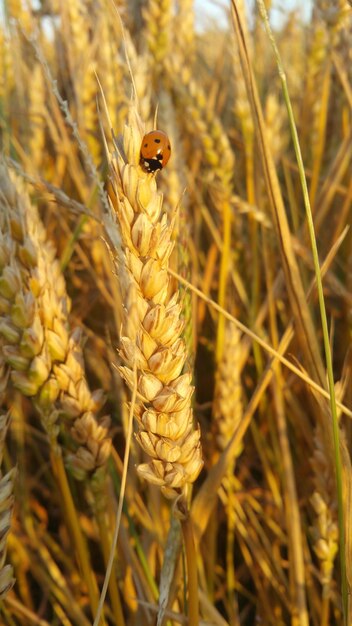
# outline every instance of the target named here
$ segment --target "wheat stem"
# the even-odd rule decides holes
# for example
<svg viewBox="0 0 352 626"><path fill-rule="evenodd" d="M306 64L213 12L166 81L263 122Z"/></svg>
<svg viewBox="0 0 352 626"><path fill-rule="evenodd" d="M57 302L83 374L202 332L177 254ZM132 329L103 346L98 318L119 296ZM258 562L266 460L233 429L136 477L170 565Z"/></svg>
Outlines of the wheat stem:
<svg viewBox="0 0 352 626"><path fill-rule="evenodd" d="M197 564L197 555L194 541L192 520L186 505L178 502L178 510L185 506L181 520L181 524L184 541L187 565L188 583L188 622L189 626L198 626L199 622L199 606L198 587Z"/></svg>

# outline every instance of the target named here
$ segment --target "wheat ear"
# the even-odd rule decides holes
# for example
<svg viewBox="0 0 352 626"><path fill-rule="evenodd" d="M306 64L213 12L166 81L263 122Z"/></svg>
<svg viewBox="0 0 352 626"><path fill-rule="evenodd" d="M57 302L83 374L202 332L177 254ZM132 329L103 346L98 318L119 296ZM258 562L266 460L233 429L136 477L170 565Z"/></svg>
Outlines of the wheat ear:
<svg viewBox="0 0 352 626"><path fill-rule="evenodd" d="M137 367L137 403L135 414L139 428L136 438L143 449L151 458L150 462L139 465L138 473L149 482L159 486L166 497L173 499L179 496L189 484L197 478L203 464L201 451L199 427L194 428L191 401L193 391L190 372L182 373L187 357L185 343L180 337L183 327L178 291L167 272L173 245L171 240L174 218L169 219L163 209L163 198L157 187L155 175L144 173L139 164L143 128L136 111L132 109L124 131L121 145L111 159L111 205L116 211L120 225L127 271L129 278L125 287L125 320L121 342L121 356L125 363L119 370L131 390L134 384L133 367Z"/></svg>
<svg viewBox="0 0 352 626"><path fill-rule="evenodd" d="M152 58L153 66L158 73L162 68L163 63L170 49L170 38L172 19L172 4L171 0L149 0L146 7L141 10L145 25L145 37L150 54Z"/></svg>
<svg viewBox="0 0 352 626"><path fill-rule="evenodd" d="M311 503L315 513L314 524L310 529L313 542L313 548L319 560L320 574L320 578L323 589L324 603L328 602L330 596L333 583L333 570L335 561L338 551L338 538L337 505L335 493L334 475L331 469L331 461L329 464L329 456L326 451L326 437L320 425L315 428L314 443L314 449L312 461L314 488L314 492L311 498Z"/></svg>
<svg viewBox="0 0 352 626"><path fill-rule="evenodd" d="M216 379L213 413L217 429L217 440L220 450L224 450L241 422L243 411L241 373L241 336L239 330L232 325L228 324L225 331L225 342L226 348L224 351L222 360L218 367ZM239 447L236 458L241 451L241 447Z"/></svg>
<svg viewBox="0 0 352 626"><path fill-rule="evenodd" d="M101 391L91 392L86 381L80 339L80 331L76 330L70 334L68 323L70 304L61 270L54 249L46 239L46 233L35 208L18 179L11 179L4 164L0 164L1 197L0 226L1 257L0 262L0 333L3 357L10 367L12 384L24 395L31 397L41 417L42 423L56 452L60 454L57 438L61 425L68 431L74 441L74 452L67 457L78 478L89 476L105 464L110 452L109 418L104 417L99 423L95 416L102 405L103 395Z"/></svg>

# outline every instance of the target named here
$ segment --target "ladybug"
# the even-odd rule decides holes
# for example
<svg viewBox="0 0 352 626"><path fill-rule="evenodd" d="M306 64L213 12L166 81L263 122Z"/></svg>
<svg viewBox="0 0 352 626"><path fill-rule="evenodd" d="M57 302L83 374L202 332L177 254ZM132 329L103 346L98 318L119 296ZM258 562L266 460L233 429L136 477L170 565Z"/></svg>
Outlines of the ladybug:
<svg viewBox="0 0 352 626"><path fill-rule="evenodd" d="M140 153L140 165L147 173L153 173L165 167L169 160L171 153L171 148L169 139L166 133L159 130L155 130L148 133L143 137Z"/></svg>

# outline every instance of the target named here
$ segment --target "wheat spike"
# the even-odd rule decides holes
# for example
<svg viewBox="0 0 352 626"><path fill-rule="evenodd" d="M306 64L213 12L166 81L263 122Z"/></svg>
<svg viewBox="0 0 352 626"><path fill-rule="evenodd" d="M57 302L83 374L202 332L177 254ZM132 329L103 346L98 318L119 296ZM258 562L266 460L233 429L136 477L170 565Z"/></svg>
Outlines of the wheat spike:
<svg viewBox="0 0 352 626"><path fill-rule="evenodd" d="M246 142L251 143L253 142L254 130L254 126L249 103L247 96L246 89L240 64L239 65L238 56L236 55L233 65L235 80L235 88L236 92L235 97L235 113L240 121L243 136Z"/></svg>
<svg viewBox="0 0 352 626"><path fill-rule="evenodd" d="M102 86L112 126L114 128L118 127L120 121L124 119L127 112L128 101L126 97L125 92L121 87L124 78L125 64L120 57L118 51L118 45L120 42L121 34L117 33L117 29L112 28L109 19L109 15L104 12L99 17L100 30L99 45L97 52L97 73ZM108 128L109 134L112 129Z"/></svg>
<svg viewBox="0 0 352 626"><path fill-rule="evenodd" d="M265 118L267 135L269 140L274 162L277 163L287 147L289 138L285 128L285 119L286 121L285 111L279 101L275 93L269 93L265 102Z"/></svg>
<svg viewBox="0 0 352 626"><path fill-rule="evenodd" d="M309 104L312 117L311 124L312 128L311 137L311 146L313 159L315 155L315 148L319 134L319 128L320 114L322 102L322 94L324 69L326 66L328 58L328 31L326 26L320 19L314 23L315 28L313 33L308 66L307 86L307 90L310 94L311 100Z"/></svg>
<svg viewBox="0 0 352 626"><path fill-rule="evenodd" d="M92 59L87 61L83 70L83 80L78 86L80 93L82 109L82 117L80 120L80 126L86 130L86 142L95 163L100 163L101 157L101 147L98 135L99 123L98 123L97 100L97 84L95 76L97 69L97 65L96 60Z"/></svg>
<svg viewBox="0 0 352 626"><path fill-rule="evenodd" d="M44 78L40 64L36 63L32 71L32 79L31 88L29 94L29 116L31 127L30 136L28 144L29 151L34 167L39 168L42 162L44 152L45 140L46 99Z"/></svg>
<svg viewBox="0 0 352 626"><path fill-rule="evenodd" d="M254 124L251 112L250 104L247 95L246 87L239 58L237 39L234 36L231 47L233 58L232 68L234 73L235 83L235 97L234 108L236 116L239 118L243 136L247 145L253 143L254 129ZM247 27L247 22L244 4L243 0L240 0L237 4L239 12L240 12L243 20L244 27Z"/></svg>
<svg viewBox="0 0 352 626"><path fill-rule="evenodd" d="M67 43L69 44L71 52L69 62L75 64L71 67L77 71L81 69L80 65L89 46L89 31L87 27L88 23L88 8L86 4L83 0L73 0L69 3L64 3L61 7L64 23L68 20L68 25L70 33L70 37Z"/></svg>
<svg viewBox="0 0 352 626"><path fill-rule="evenodd" d="M40 414L43 426L47 432L52 446L59 452L57 437L60 427L66 424L75 443L75 454L68 457L78 478L83 478L104 465L109 454L111 442L108 433L109 419L103 418L99 424L95 417L102 404L103 393L99 390L93 393L89 389L85 376L79 330L70 334L68 323L70 304L61 270L53 247L46 239L45 231L34 206L21 186L19 180L12 181L3 163L0 168L1 196L0 226L1 248L0 271L0 333L3 357L11 369L11 381L23 395L31 397Z"/></svg>
<svg viewBox="0 0 352 626"><path fill-rule="evenodd" d="M9 16L19 22L21 28L22 28L28 33L32 30L33 26L33 22L31 9L28 6L23 0L8 0L6 4L6 8Z"/></svg>
<svg viewBox="0 0 352 626"><path fill-rule="evenodd" d="M196 48L195 43L195 28L194 23L195 21L194 0L178 0L176 9L177 13L174 19L174 34L173 49L177 55L189 64L193 64L195 57L195 52Z"/></svg>
<svg viewBox="0 0 352 626"><path fill-rule="evenodd" d="M150 94L151 90L150 75L150 70L147 55L139 55L131 38L126 32L125 39L125 53L129 61L133 77L134 86L136 91L136 96L140 113L143 119L149 120L151 115L150 108ZM126 110L124 119L126 119L129 110ZM121 63L125 66L125 59L121 59ZM130 74L126 77L130 84Z"/></svg>
<svg viewBox="0 0 352 626"><path fill-rule="evenodd" d="M145 25L144 33L148 48L154 63L156 62L156 73L160 72L163 66L163 63L169 52L170 48L171 18L172 19L172 0L149 0L146 7L141 10Z"/></svg>
<svg viewBox="0 0 352 626"><path fill-rule="evenodd" d="M332 45L336 45L338 40L340 31L343 29L346 22L350 17L350 12L351 10L347 0L316 0L316 8L318 14L326 24L329 30Z"/></svg>
<svg viewBox="0 0 352 626"><path fill-rule="evenodd" d="M14 87L15 82L14 79L13 63L12 62L10 48L10 42L4 31L3 27L0 27L0 96L2 100L8 100L10 94Z"/></svg>
<svg viewBox="0 0 352 626"><path fill-rule="evenodd" d="M98 69L96 58L96 47L103 32L100 32L101 22L95 19L95 9L82 0L73 0L68 3L61 3L61 11L63 24L69 35L64 41L67 48L67 60L74 89L77 110L76 114L80 130L89 148L95 162L99 164L101 157L101 147L98 137L99 128L96 99L98 88L95 73ZM95 28L91 28L94 22Z"/></svg>
<svg viewBox="0 0 352 626"><path fill-rule="evenodd" d="M242 398L242 386L240 374L241 334L233 325L227 325L225 333L225 342L226 348L223 353L223 357L218 366L214 400L213 413L218 433L217 439L220 450L224 450L241 421L243 411Z"/></svg>
<svg viewBox="0 0 352 626"><path fill-rule="evenodd" d="M182 121L190 137L201 146L202 156L207 167L207 182L211 191L212 198L214 205L221 216L225 205L231 204L233 193L234 155L226 132L223 127L221 121L209 107L207 97L201 86L193 79L189 67L181 64L177 57L167 60L168 72L174 94L182 109Z"/></svg>
<svg viewBox="0 0 352 626"><path fill-rule="evenodd" d="M115 206L121 230L126 266L130 280L126 287L126 316L121 343L121 356L125 363L120 369L121 374L130 388L134 386L133 367L137 367L137 390L138 400L135 412L139 428L136 439L152 460L138 467L139 474L148 481L159 486L166 497L173 499L180 495L186 486L197 478L203 464L201 451L199 427L194 428L191 404L192 389L190 372L182 373L187 356L184 342L180 337L183 327L178 292L170 278L167 271L173 246L171 239L174 219L169 220L164 210L162 194L158 191L155 176L144 172L139 165L143 127L136 112L133 108L123 134L123 146L111 159L111 206Z"/></svg>
<svg viewBox="0 0 352 626"><path fill-rule="evenodd" d="M320 568L321 582L325 589L326 594L332 583L334 562L338 551L338 535L337 512L337 505L335 493L335 478L331 468L324 441L324 435L321 426L317 425L315 432L314 441L315 446L312 461L311 460L314 474L314 485L315 489L311 501L315 514L314 526L310 528L313 541L313 548L319 560Z"/></svg>

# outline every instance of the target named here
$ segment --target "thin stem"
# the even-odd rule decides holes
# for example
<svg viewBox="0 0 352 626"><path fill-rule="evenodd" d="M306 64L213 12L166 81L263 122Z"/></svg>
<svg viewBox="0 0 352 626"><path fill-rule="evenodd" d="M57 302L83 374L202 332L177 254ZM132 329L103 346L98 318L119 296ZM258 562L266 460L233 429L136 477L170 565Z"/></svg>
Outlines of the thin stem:
<svg viewBox="0 0 352 626"><path fill-rule="evenodd" d="M196 552L193 531L193 525L188 509L184 519L181 519L181 524L184 540L187 566L188 580L188 606L189 610L188 619L188 626L199 626L199 607L198 588L197 565Z"/></svg>
<svg viewBox="0 0 352 626"><path fill-rule="evenodd" d="M323 591L322 606L320 624L320 626L329 626L330 606L330 602L329 595L324 595L324 591L327 591L324 589Z"/></svg>
<svg viewBox="0 0 352 626"><path fill-rule="evenodd" d="M236 519L235 507L236 499L234 480L234 469L235 461L230 465L227 477L228 482L227 493L227 533L226 556L226 569L227 591L229 606L229 614L231 626L238 626L239 622L238 605L236 591L236 576L234 559L235 551L235 541Z"/></svg>
<svg viewBox="0 0 352 626"><path fill-rule="evenodd" d="M98 626L103 607L112 570L117 543L121 519L127 479L127 474L133 425L133 418L137 392L137 374L136 365L134 365L133 373L134 377L134 384L130 407L128 427L125 450L123 471L122 475L119 501L118 508L116 515L116 521L109 559L106 569L106 573L97 611L95 617L93 626Z"/></svg>
<svg viewBox="0 0 352 626"><path fill-rule="evenodd" d="M253 216L249 216L249 223L251 243L251 248L253 252L252 269L251 299L250 316L250 321L252 327L256 318L259 300L260 282L259 257L259 241L258 224ZM256 205L254 177L254 154L253 150L254 146L253 138L251 133L250 137L245 137L246 180L247 200L250 205ZM254 343L253 351L257 372L261 375L263 368L262 354L258 345Z"/></svg>
<svg viewBox="0 0 352 626"><path fill-rule="evenodd" d="M223 210L222 214L223 218L223 240L219 282L218 297L218 302L221 307L225 308L226 290L228 278L230 261L231 237L231 227L232 219L230 202L226 199L223 204ZM221 359L224 344L225 328L225 319L221 313L218 320L216 350L216 358L217 364Z"/></svg>
<svg viewBox="0 0 352 626"><path fill-rule="evenodd" d="M307 608L304 566L302 532L293 462L289 443L288 430L286 422L284 402L282 390L283 388L283 381L281 375L280 366L277 366L274 379L274 399L276 412L278 433L281 451L284 485L284 498L289 542L288 542L290 558L290 585L292 597L292 622L296 621L301 626L308 626L309 620Z"/></svg>
<svg viewBox="0 0 352 626"><path fill-rule="evenodd" d="M101 510L102 509L97 502L96 512L96 516L100 532L100 539L103 552L105 567L108 564L110 551L110 535L108 527L106 523L105 512ZM116 579L115 577L111 576L109 582L109 593L116 626L125 626L125 622L121 602L120 595Z"/></svg>

